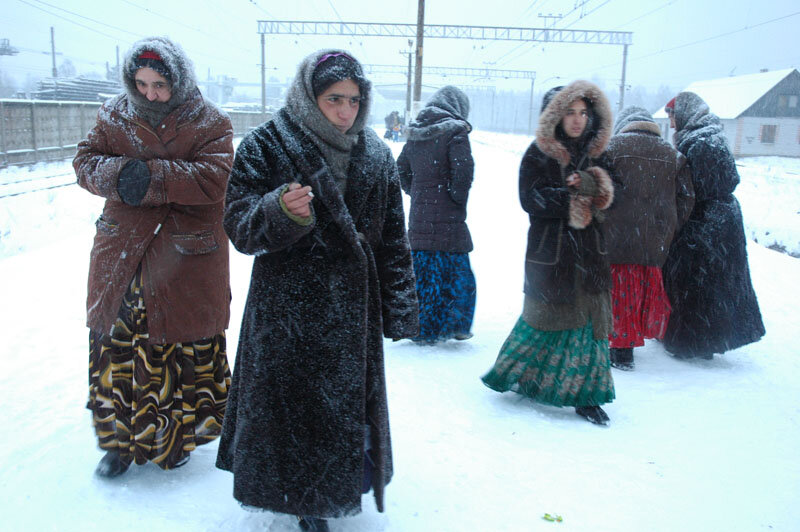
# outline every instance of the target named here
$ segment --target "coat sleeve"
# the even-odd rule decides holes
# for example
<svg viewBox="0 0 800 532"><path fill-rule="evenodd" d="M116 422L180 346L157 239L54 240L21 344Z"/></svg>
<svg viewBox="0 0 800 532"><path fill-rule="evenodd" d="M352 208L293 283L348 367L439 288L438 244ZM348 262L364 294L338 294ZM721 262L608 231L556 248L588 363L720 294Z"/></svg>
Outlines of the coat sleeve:
<svg viewBox="0 0 800 532"><path fill-rule="evenodd" d="M694 193L698 200L703 200L723 198L733 193L740 180L735 164L735 160L722 137L701 137L691 144L686 154L689 164L692 168Z"/></svg>
<svg viewBox="0 0 800 532"><path fill-rule="evenodd" d="M78 143L76 156L73 160L73 167L76 173L78 185L95 195L122 202L117 191L118 176L121 170L131 158L126 156L113 155L108 139L105 122L98 117L97 124L89 131L87 138ZM100 113L105 112L102 108Z"/></svg>
<svg viewBox="0 0 800 532"><path fill-rule="evenodd" d="M225 198L224 228L236 249L245 254L254 255L282 250L296 242L315 228L315 221L306 225L302 225L290 219L281 206L281 196L286 184L292 180L292 176L277 175L276 165L267 163L276 159L276 154L270 152L270 145L262 130L257 130L245 136L237 149Z"/></svg>
<svg viewBox="0 0 800 532"><path fill-rule="evenodd" d="M530 215L546 218L568 218L571 195L566 185L560 178L556 180L551 174L557 165L554 161L552 167L548 163L552 161L539 150L533 143L525 153L520 166L519 179L519 195L522 208Z"/></svg>
<svg viewBox="0 0 800 532"><path fill-rule="evenodd" d="M688 219L694 206L695 200L694 188L692 182L691 169L686 158L681 154L677 155L676 193L677 229L684 225Z"/></svg>
<svg viewBox="0 0 800 532"><path fill-rule="evenodd" d="M229 117L219 114L212 123L202 122L181 134L193 134L203 139L191 160L171 159L152 159L146 160L151 177L150 187L141 204L143 206L156 206L168 203L187 205L199 205L216 203L223 199L234 155L232 140L234 135Z"/></svg>
<svg viewBox="0 0 800 532"><path fill-rule="evenodd" d="M471 152L470 144L466 130L463 130L450 139L448 147L448 153L450 172L448 187L448 192L451 199L456 203L460 205L466 205L469 191L473 181L474 173L474 161Z"/></svg>
<svg viewBox="0 0 800 532"><path fill-rule="evenodd" d="M403 148L397 160L397 167L399 175L399 181L403 191L407 194L411 195L411 187L413 179L413 174L407 153L408 143L406 143Z"/></svg>
<svg viewBox="0 0 800 532"><path fill-rule="evenodd" d="M418 318L418 304L416 292L416 285L409 244L406 232L400 185L397 170L389 153L385 164L390 167L386 201L386 217L383 224L381 246L374 252L381 289L381 297L384 335L389 338L409 338L417 335L419 327Z"/></svg>

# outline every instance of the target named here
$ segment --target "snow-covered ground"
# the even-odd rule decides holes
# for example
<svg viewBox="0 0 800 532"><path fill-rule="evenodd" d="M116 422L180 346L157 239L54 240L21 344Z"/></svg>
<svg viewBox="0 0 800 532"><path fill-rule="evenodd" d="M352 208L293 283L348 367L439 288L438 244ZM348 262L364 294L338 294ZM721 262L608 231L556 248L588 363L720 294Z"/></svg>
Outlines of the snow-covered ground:
<svg viewBox="0 0 800 532"><path fill-rule="evenodd" d="M471 258L479 288L473 340L423 348L406 341L386 344L387 377L396 474L386 493L387 512L378 515L370 496L365 496L363 514L330 522L333 532L414 531L717 531L798 530L800 489L800 350L797 346L800 260L763 247L772 244L800 254L800 161L778 157L739 160L742 182L738 189L749 237L750 266L768 333L761 341L707 361L678 361L668 356L656 341L636 351L636 372L614 372L617 399L605 408L613 421L608 428L593 427L571 410L540 406L512 393L497 394L479 382L521 311L522 270L527 220L517 200L517 169L529 138L476 131L471 136L477 169L468 218L476 246ZM3 370L0 381L5 422L0 438L0 531L292 531L297 527L289 517L243 511L232 497L232 475L214 468L217 443L199 447L186 467L167 473L148 463L111 482L97 479L91 473L102 454L96 447L86 402L87 331L84 324L86 273L95 222L103 202L74 185L0 200L0 261ZM232 251L233 318L229 331L229 357L233 360L252 259ZM71 171L67 162L0 171L0 182ZM544 513L562 516L560 524L542 520ZM397 155L402 144L390 144Z"/></svg>

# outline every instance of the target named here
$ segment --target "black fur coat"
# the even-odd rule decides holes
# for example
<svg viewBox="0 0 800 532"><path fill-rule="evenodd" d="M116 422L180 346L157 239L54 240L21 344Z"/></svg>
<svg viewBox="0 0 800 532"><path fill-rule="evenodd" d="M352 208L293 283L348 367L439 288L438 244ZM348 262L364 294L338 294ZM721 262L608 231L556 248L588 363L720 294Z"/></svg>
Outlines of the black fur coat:
<svg viewBox="0 0 800 532"><path fill-rule="evenodd" d="M705 102L693 93L683 92L676 99L675 114L678 129L675 136L676 146L686 157L690 167L696 200L689 219L673 240L663 271L665 288L672 306L672 311L664 340L665 349L680 357L689 358L696 357L711 358L714 353L721 353L758 340L766 332L750 276L741 208L733 193L740 180L734 159L728 147L718 118L710 112Z"/></svg>
<svg viewBox="0 0 800 532"><path fill-rule="evenodd" d="M255 256L251 284L243 320L217 466L234 473L234 497L243 503L281 513L333 517L360 512L366 423L376 467L372 485L378 508L382 512L384 487L393 476L383 355L383 336L394 338L412 337L418 332L418 313L413 272L396 167L390 151L371 129L362 130L351 153L345 197L340 193L318 147L284 108L271 120L247 135L238 147L226 199L225 228L237 250ZM282 209L279 197L285 185L294 180L313 187L313 223L304 226L290 219Z"/></svg>

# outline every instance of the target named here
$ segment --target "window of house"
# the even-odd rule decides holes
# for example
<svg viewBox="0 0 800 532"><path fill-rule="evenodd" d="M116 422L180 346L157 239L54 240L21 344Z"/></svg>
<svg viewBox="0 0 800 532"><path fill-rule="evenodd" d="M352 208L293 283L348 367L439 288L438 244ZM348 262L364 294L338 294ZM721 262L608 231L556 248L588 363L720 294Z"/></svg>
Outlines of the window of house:
<svg viewBox="0 0 800 532"><path fill-rule="evenodd" d="M797 108L799 99L798 95L779 95L778 100L778 108Z"/></svg>
<svg viewBox="0 0 800 532"><path fill-rule="evenodd" d="M760 135L760 142L770 144L774 143L777 131L777 125L762 125Z"/></svg>

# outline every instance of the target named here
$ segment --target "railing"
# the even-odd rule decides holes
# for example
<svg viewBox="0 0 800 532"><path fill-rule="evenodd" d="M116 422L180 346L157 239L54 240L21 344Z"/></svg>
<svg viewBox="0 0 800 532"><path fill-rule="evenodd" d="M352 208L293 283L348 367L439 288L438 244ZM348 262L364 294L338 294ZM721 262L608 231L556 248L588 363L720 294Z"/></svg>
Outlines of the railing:
<svg viewBox="0 0 800 532"><path fill-rule="evenodd" d="M0 99L0 167L65 159L74 157L78 143L85 138L88 132L95 123L100 103L5 99ZM235 135L240 137L264 121L260 112L229 111Z"/></svg>

